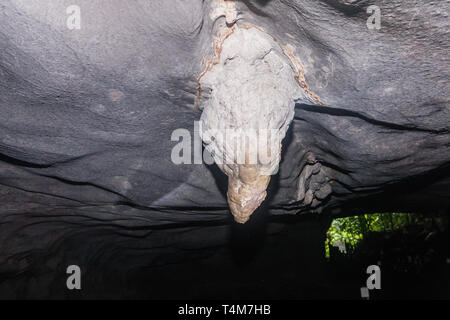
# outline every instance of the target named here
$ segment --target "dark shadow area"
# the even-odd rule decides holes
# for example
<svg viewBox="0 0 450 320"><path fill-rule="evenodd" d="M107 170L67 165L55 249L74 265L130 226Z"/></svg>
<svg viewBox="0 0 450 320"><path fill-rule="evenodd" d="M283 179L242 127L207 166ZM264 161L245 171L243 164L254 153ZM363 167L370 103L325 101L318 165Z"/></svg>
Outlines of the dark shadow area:
<svg viewBox="0 0 450 320"><path fill-rule="evenodd" d="M240 261L236 261L236 250L229 244L225 231L237 226L226 225L208 225L187 228L154 230L143 238L130 238L109 227L94 227L75 233L45 250L28 251L22 265L26 269L16 272L0 264L0 297L18 298L103 299L273 299L361 299L360 288L364 286L368 277L366 270L369 265L381 263L381 290L370 291L370 300L395 299L448 299L450 291L449 236L448 231L437 231L431 222L425 229L412 225L407 229L379 232L367 236L361 243L361 251L351 256L344 256L331 247L331 260L325 259L325 240L330 220L315 214L292 216L267 217L260 211L253 224L239 225L240 238L234 237L234 246L247 246ZM79 265L82 271L82 291L70 291L65 288L67 276L66 267L72 264ZM252 231L252 227L261 223L266 225L263 237ZM263 241L264 245L252 247L245 242Z"/></svg>
<svg viewBox="0 0 450 320"><path fill-rule="evenodd" d="M257 0L253 1L249 0L239 0L239 2L241 2L253 13L258 16L265 17L270 17L270 15L262 10L271 0Z"/></svg>
<svg viewBox="0 0 450 320"><path fill-rule="evenodd" d="M375 4L373 0L356 0L351 3L351 4L346 1L342 0L323 0L321 1L325 3L328 5L350 17L353 16L357 15L360 13L365 12L365 9L372 4Z"/></svg>
<svg viewBox="0 0 450 320"><path fill-rule="evenodd" d="M227 200L228 179L228 178L220 169L216 164L211 164L213 165L206 165L206 167L211 173L214 178L216 185L223 196L225 200L226 198ZM203 151L201 152L204 152L204 148L203 146Z"/></svg>
<svg viewBox="0 0 450 320"><path fill-rule="evenodd" d="M269 3L273 1L274 0L239 0L237 1L242 2L246 4L247 5L253 5L254 3L258 5L259 6L265 6Z"/></svg>
<svg viewBox="0 0 450 320"><path fill-rule="evenodd" d="M407 212L430 213L439 211L450 212L450 195L442 196L440 201L436 201L436 196L433 195L433 185L445 181L446 176L450 181L450 163L438 168L430 171L424 174L405 178L401 181L393 184L384 186L382 192L373 195L365 196L361 196L357 199L348 201L341 206L341 213L333 215L336 217L342 216L355 215L361 212L371 213L382 212ZM435 188L442 192L442 186ZM326 212L332 211L332 208L328 208ZM426 193L421 191L426 189Z"/></svg>
<svg viewBox="0 0 450 320"><path fill-rule="evenodd" d="M20 160L0 153L0 161L13 165L14 165L31 168L47 168L51 166L52 165L48 165L33 163L29 162Z"/></svg>
<svg viewBox="0 0 450 320"><path fill-rule="evenodd" d="M257 208L248 222L244 224L240 224L233 221L230 227L230 234L229 243L231 252L233 259L237 266L244 267L249 264L262 249L264 247L267 234L267 225L269 218L269 211L265 200L258 209ZM268 187L276 183L272 180Z"/></svg>
<svg viewBox="0 0 450 320"><path fill-rule="evenodd" d="M338 219L334 220L328 232L329 256L328 264L333 267L331 282L347 286L353 282L353 286L361 283L363 287L369 275L365 272L361 273L367 266L376 265L380 268L380 279L381 290L371 290L370 299L449 299L450 243L448 214L427 214L386 213L365 215ZM360 237L355 242L355 236Z"/></svg>
<svg viewBox="0 0 450 320"><path fill-rule="evenodd" d="M262 6L266 6L268 3L272 1L273 0L255 0L256 3L258 3L258 5Z"/></svg>
<svg viewBox="0 0 450 320"><path fill-rule="evenodd" d="M403 130L424 132L441 133L447 133L443 130L433 130L422 128L397 124L389 122L373 119L355 111L331 107L315 105L301 104L297 103L295 107L300 110L304 110L310 112L338 116L351 117L360 119L374 125L381 126L397 130Z"/></svg>
<svg viewBox="0 0 450 320"><path fill-rule="evenodd" d="M267 224L269 220L269 209L271 201L279 190L279 173L272 176L267 189L267 195L260 207L256 209L248 222L244 224L240 224L233 221L230 226L229 243L230 249L232 253L233 261L240 267L246 267L262 249L264 245L267 234ZM225 199L227 198L228 179L226 175L220 170L216 164L206 166L212 174L218 187ZM282 150L281 163L283 160L285 151L293 140L293 131L291 126L288 130L285 137L282 142Z"/></svg>

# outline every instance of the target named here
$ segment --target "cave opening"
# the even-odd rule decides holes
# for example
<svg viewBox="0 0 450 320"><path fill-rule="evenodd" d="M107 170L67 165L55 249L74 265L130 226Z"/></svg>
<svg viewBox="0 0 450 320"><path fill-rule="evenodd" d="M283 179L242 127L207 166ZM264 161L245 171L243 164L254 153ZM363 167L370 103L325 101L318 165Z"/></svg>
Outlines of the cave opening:
<svg viewBox="0 0 450 320"><path fill-rule="evenodd" d="M326 232L325 249L325 256L328 264L334 271L334 280L336 285L343 284L347 285L352 282L359 283L364 286L368 274L360 271L372 265L378 266L382 274L383 290L376 290L371 293L371 298L385 299L404 298L448 298L448 276L450 269L450 253L448 249L449 239L449 220L447 215L443 213L426 214L416 213L395 213L381 213L365 214L334 219Z"/></svg>

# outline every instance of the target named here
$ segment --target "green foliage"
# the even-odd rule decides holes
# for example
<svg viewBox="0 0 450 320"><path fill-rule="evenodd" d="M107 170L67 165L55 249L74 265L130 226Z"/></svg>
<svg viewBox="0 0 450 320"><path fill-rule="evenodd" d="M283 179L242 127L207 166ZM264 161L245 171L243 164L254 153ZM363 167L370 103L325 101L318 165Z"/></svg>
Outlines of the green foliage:
<svg viewBox="0 0 450 320"><path fill-rule="evenodd" d="M366 214L358 216L334 219L327 233L327 237L325 243L325 254L328 259L330 256L330 246L341 247L345 244L345 253L353 253L364 236L371 232L378 232L402 228L408 225L423 221L422 217L407 213L377 213L375 214Z"/></svg>

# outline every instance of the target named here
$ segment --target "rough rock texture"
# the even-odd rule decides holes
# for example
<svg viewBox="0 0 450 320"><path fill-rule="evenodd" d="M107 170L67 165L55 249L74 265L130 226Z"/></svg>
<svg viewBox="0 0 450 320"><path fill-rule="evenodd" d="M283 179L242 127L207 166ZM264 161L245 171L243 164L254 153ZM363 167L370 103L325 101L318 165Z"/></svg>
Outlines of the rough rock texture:
<svg viewBox="0 0 450 320"><path fill-rule="evenodd" d="M266 197L266 191L271 175L277 173L281 155L281 143L294 116L294 100L308 100L307 95L303 92L295 79L296 75L281 47L267 34L255 27L245 27L233 26L230 34L223 41L217 61L200 79L200 87L203 96L208 95L200 105L203 110L201 118L204 133L202 137L207 150L212 154L215 162L229 178L227 197L232 212L238 222L244 223Z"/></svg>
<svg viewBox="0 0 450 320"><path fill-rule="evenodd" d="M161 253L164 248L183 253L183 230L161 234L157 240L150 239L155 229L209 223L226 224L230 215L226 198L227 181L217 167L205 165L175 165L169 157L176 142L169 140L174 129L185 128L193 132L194 121L200 119L202 113L195 106L199 77L204 70L203 59L212 55L214 38L226 19L221 13L212 20L213 2L200 0L131 1L113 0L78 0L82 17L81 30L68 30L66 9L73 1L55 0L0 0L0 188L0 290L6 297L15 283L4 280L27 276L19 295L27 296L29 283L46 282L46 278L31 280L44 271L64 273L68 262L92 265L102 264L128 272L124 256L143 257L149 245L160 248L150 261L141 260L143 265L151 265L157 261L174 262ZM236 2L237 15L227 21L257 25L284 46L289 45L304 68L303 90L314 92L323 104L299 100L295 105L294 118L283 141L280 167L277 175L272 176L264 206L252 219L267 214L319 213L323 216L347 215L373 211L450 211L450 166L449 43L449 2L417 0L344 1L338 0L248 0ZM212 231L191 237L190 248L203 248L228 239L221 233ZM381 7L381 30L368 30L366 8L371 3ZM82 251L76 254L64 247L68 243ZM138 237L145 245L132 246ZM209 242L213 234L221 239Z"/></svg>

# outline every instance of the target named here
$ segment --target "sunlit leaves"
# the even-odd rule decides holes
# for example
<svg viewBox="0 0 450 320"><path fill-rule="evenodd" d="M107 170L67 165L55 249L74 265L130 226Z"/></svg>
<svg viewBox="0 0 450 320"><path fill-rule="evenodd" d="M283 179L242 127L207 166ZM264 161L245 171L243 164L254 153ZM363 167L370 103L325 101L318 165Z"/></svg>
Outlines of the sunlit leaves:
<svg viewBox="0 0 450 320"><path fill-rule="evenodd" d="M408 213L378 213L374 214L366 214L350 217L334 219L327 233L327 237L325 243L325 254L328 259L330 256L330 246L338 247L344 243L345 245L345 252L350 253L354 252L361 240L370 232L378 232L402 228L410 224L413 224L426 222L426 218L421 215L416 215Z"/></svg>

